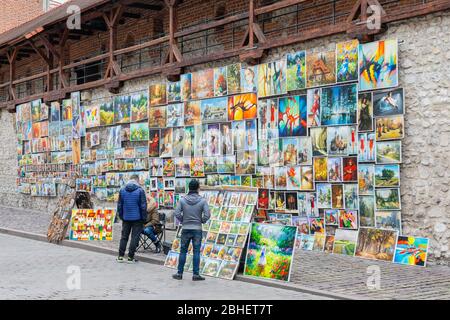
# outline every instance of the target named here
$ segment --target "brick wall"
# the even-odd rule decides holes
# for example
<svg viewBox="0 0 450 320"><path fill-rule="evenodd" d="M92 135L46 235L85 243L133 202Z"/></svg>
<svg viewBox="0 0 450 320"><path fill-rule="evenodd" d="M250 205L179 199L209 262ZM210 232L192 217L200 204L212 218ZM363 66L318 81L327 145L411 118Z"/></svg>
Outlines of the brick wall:
<svg viewBox="0 0 450 320"><path fill-rule="evenodd" d="M18 26L40 15L44 12L42 0L1 0L0 3L1 7L0 14L0 34L8 30Z"/></svg>

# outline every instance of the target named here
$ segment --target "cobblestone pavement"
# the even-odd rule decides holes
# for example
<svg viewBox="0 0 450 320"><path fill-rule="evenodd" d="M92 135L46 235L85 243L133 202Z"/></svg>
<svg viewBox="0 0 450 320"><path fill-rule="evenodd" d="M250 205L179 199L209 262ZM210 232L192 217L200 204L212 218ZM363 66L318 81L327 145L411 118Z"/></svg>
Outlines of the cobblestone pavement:
<svg viewBox="0 0 450 320"><path fill-rule="evenodd" d="M249 299L278 299L282 300L291 299L324 299L320 296L246 283L210 278L203 282L192 282L189 273L182 282L171 279L172 270L156 265L145 263L139 263L132 265L124 263L120 264L115 261L113 256L87 251L80 249L58 246L38 241L0 234L0 242L3 246L0 255L0 299L162 299L174 299L178 300L201 299ZM75 289L78 281L74 281L76 273L80 275L79 289ZM221 290L216 290L220 286Z"/></svg>
<svg viewBox="0 0 450 320"><path fill-rule="evenodd" d="M433 265L429 265L425 268L419 267L398 265L386 262L381 262L346 256L316 252L309 252L297 250L295 254L290 282L287 286L302 288L310 288L343 295L348 295L353 297L379 299L450 299L450 267ZM26 231L41 234L46 234L47 229L50 218L47 214L16 209L0 207L0 227ZM117 250L120 234L120 224L116 224L114 229L115 233L115 240L111 242L94 243L90 242L89 244ZM380 275L379 289L369 289L367 283L371 281L369 270L379 269ZM141 255L164 260L164 254L158 254L140 253ZM169 241L173 238L174 232L167 232L167 240Z"/></svg>

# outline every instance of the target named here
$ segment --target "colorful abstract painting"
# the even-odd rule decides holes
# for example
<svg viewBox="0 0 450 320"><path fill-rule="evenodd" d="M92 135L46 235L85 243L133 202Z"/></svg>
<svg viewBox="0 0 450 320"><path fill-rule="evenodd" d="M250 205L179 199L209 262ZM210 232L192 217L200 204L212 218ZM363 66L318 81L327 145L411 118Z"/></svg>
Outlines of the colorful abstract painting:
<svg viewBox="0 0 450 320"><path fill-rule="evenodd" d="M384 88L395 87L398 85L398 40L381 40L372 43L360 44L359 49L358 63L359 67L359 91L372 90Z"/></svg>
<svg viewBox="0 0 450 320"><path fill-rule="evenodd" d="M294 251L294 247L297 230L296 226L287 226L271 224L266 224L252 223L244 271L244 275L285 281L289 281L292 262Z"/></svg>
<svg viewBox="0 0 450 320"><path fill-rule="evenodd" d="M358 50L359 40L351 40L344 42L338 43L336 46L336 72L337 82L343 82L354 81L358 80Z"/></svg>
<svg viewBox="0 0 450 320"><path fill-rule="evenodd" d="M248 94L243 94L232 96L228 98L228 120L233 121L248 119L252 119L256 118L257 114L257 96L253 92Z"/></svg>
<svg viewBox="0 0 450 320"><path fill-rule="evenodd" d="M258 97L267 97L271 96L284 94L287 92L286 85L286 59L276 61L258 65Z"/></svg>
<svg viewBox="0 0 450 320"><path fill-rule="evenodd" d="M279 99L278 120L279 137L296 136L307 136L307 119L306 100L306 96L290 96L292 97L281 98Z"/></svg>
<svg viewBox="0 0 450 320"><path fill-rule="evenodd" d="M395 250L394 263L409 265L426 266L427 257L428 255L429 239L425 238L409 236L399 235L398 238Z"/></svg>
<svg viewBox="0 0 450 320"><path fill-rule="evenodd" d="M357 121L357 107L358 93L356 84L337 86L322 89L321 104L321 126L334 125L338 125L355 124Z"/></svg>

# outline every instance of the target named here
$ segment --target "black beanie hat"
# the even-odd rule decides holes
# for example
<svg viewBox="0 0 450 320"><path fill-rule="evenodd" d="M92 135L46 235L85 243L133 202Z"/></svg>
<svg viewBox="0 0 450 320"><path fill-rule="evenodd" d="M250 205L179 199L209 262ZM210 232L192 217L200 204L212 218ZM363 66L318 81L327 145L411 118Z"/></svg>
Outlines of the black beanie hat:
<svg viewBox="0 0 450 320"><path fill-rule="evenodd" d="M198 180L194 179L190 181L189 186L189 191L192 192L198 191L198 190L200 186Z"/></svg>

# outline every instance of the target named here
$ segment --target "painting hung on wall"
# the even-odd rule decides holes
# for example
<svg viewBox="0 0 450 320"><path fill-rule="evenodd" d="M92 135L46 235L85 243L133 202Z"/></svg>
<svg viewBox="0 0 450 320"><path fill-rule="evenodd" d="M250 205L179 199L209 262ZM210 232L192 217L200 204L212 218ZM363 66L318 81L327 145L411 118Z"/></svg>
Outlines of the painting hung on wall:
<svg viewBox="0 0 450 320"><path fill-rule="evenodd" d="M237 94L235 93L240 93L241 88L240 75L241 65L242 64L238 63L236 64L228 65L227 68L227 87L228 95Z"/></svg>
<svg viewBox="0 0 450 320"><path fill-rule="evenodd" d="M360 132L373 131L374 127L373 126L373 114L372 93L358 93L358 131Z"/></svg>
<svg viewBox="0 0 450 320"><path fill-rule="evenodd" d="M306 58L307 85L307 87L314 87L332 84L336 82L336 51L330 51L328 52L322 52L316 53L308 52Z"/></svg>
<svg viewBox="0 0 450 320"><path fill-rule="evenodd" d="M376 228L395 230L399 231L400 234L402 229L401 226L401 211L395 210L392 211L376 211L375 216L375 224Z"/></svg>
<svg viewBox="0 0 450 320"><path fill-rule="evenodd" d="M427 259L428 253L429 239L425 238L409 236L399 235L397 241L395 251L394 259L394 263L409 265L426 266Z"/></svg>
<svg viewBox="0 0 450 320"><path fill-rule="evenodd" d="M376 164L396 164L401 163L402 159L401 154L401 141L397 141L380 141L376 142Z"/></svg>
<svg viewBox="0 0 450 320"><path fill-rule="evenodd" d="M62 101L62 109L61 107L62 115L62 119L63 121L67 121L72 120L73 114L74 114L73 110L74 108L72 99L66 99ZM33 106L34 100L32 103L32 113L33 111Z"/></svg>
<svg viewBox="0 0 450 320"><path fill-rule="evenodd" d="M367 132L368 133L360 133L358 136L358 149L359 147L358 156L358 160L361 162L375 162L375 135L376 134Z"/></svg>
<svg viewBox="0 0 450 320"><path fill-rule="evenodd" d="M360 44L358 57L359 65L359 89L362 91L369 90L373 90L392 87L396 87L398 84L398 44L397 40L381 40L372 43Z"/></svg>
<svg viewBox="0 0 450 320"><path fill-rule="evenodd" d="M94 105L85 108L85 124L86 128L91 128L96 127L100 125L100 108L98 105Z"/></svg>
<svg viewBox="0 0 450 320"><path fill-rule="evenodd" d="M287 91L290 91L304 89L306 86L306 51L298 51L300 52L287 53L287 59Z"/></svg>
<svg viewBox="0 0 450 320"><path fill-rule="evenodd" d="M400 195L399 189L395 188L389 189L391 188L385 188L383 189L376 189L375 192L375 197L376 209L379 210L400 210L401 208Z"/></svg>
<svg viewBox="0 0 450 320"><path fill-rule="evenodd" d="M264 99L258 101L258 135L259 139L273 139L278 138L278 123L277 119L278 111L278 99Z"/></svg>
<svg viewBox="0 0 450 320"><path fill-rule="evenodd" d="M139 94L135 94L131 96L131 122L136 122L147 119L148 113L148 97L147 93L141 93Z"/></svg>
<svg viewBox="0 0 450 320"><path fill-rule="evenodd" d="M147 122L142 122L144 123L132 123L130 126L130 141L145 141L149 140L149 128Z"/></svg>
<svg viewBox="0 0 450 320"><path fill-rule="evenodd" d="M169 127L180 127L184 125L183 119L184 105L183 103L179 103L175 104L170 104L166 106L166 126Z"/></svg>
<svg viewBox="0 0 450 320"><path fill-rule="evenodd" d="M52 102L50 108L50 121L52 122L56 122L61 121L61 110L60 103L58 102Z"/></svg>
<svg viewBox="0 0 450 320"><path fill-rule="evenodd" d="M397 139L402 139L404 135L404 121L403 116L392 116L386 117L376 118L375 124L376 128L376 139L377 141Z"/></svg>
<svg viewBox="0 0 450 320"><path fill-rule="evenodd" d="M234 121L248 119L252 119L256 118L257 114L257 96L253 92L248 94L243 94L232 96L228 98L228 118L230 121Z"/></svg>
<svg viewBox="0 0 450 320"><path fill-rule="evenodd" d="M319 127L315 128L311 128L310 130L310 134L312 143L312 148L313 156L325 156L328 154L327 149L327 128L325 127Z"/></svg>
<svg viewBox="0 0 450 320"><path fill-rule="evenodd" d="M181 101L186 101L190 99L191 99L191 88L192 74L190 73L186 74L181 74L180 78L181 96Z"/></svg>
<svg viewBox="0 0 450 320"><path fill-rule="evenodd" d="M354 81L358 80L358 50L359 40L351 40L349 41L343 42L336 44L336 62L337 82L343 82Z"/></svg>
<svg viewBox="0 0 450 320"><path fill-rule="evenodd" d="M360 228L358 237L358 241L355 253L355 256L375 260L392 261L394 256L395 246L397 238L397 232L393 230L384 230L372 228Z"/></svg>
<svg viewBox="0 0 450 320"><path fill-rule="evenodd" d="M179 102L181 101L181 82L179 81L174 82L168 81L167 84L167 101L168 103Z"/></svg>
<svg viewBox="0 0 450 320"><path fill-rule="evenodd" d="M184 122L185 126L188 126L201 124L201 101L189 101L184 104Z"/></svg>
<svg viewBox="0 0 450 320"><path fill-rule="evenodd" d="M279 101L278 123L279 133L279 137L296 136L303 136L307 135L306 96L290 96L292 97L280 98Z"/></svg>
<svg viewBox="0 0 450 320"><path fill-rule="evenodd" d="M351 85L346 85L324 88L322 89L321 104L321 125L325 126L328 125L338 125L355 124L357 115L357 88L356 84L349 84Z"/></svg>
<svg viewBox="0 0 450 320"><path fill-rule="evenodd" d="M223 96L227 95L228 90L227 89L227 67L216 67L218 68L214 68L214 94L217 98L219 96Z"/></svg>
<svg viewBox="0 0 450 320"><path fill-rule="evenodd" d="M154 106L163 105L167 103L167 99L166 84L159 83L157 84L153 84L149 86L150 106L150 107Z"/></svg>
<svg viewBox="0 0 450 320"><path fill-rule="evenodd" d="M400 169L399 165L394 164L390 165L375 165L375 187L400 187Z"/></svg>
<svg viewBox="0 0 450 320"><path fill-rule="evenodd" d="M101 126L112 125L114 122L114 106L112 102L104 102L100 104L100 124Z"/></svg>
<svg viewBox="0 0 450 320"><path fill-rule="evenodd" d="M265 224L253 223L251 229L244 271L244 275L280 280L285 281L289 281L292 262L294 251L294 247L297 228L293 226L287 226L271 224Z"/></svg>
<svg viewBox="0 0 450 320"><path fill-rule="evenodd" d="M374 116L379 117L397 115L404 115L404 92L403 88L399 88L393 90L374 92L373 95L373 102Z"/></svg>
<svg viewBox="0 0 450 320"><path fill-rule="evenodd" d="M253 92L257 93L257 66L247 66L242 68L241 69L241 92L244 93Z"/></svg>
<svg viewBox="0 0 450 320"><path fill-rule="evenodd" d="M201 115L202 123L215 122L220 122L227 121L228 117L227 116L227 111L228 99L225 97L217 97L219 98L206 99L201 101Z"/></svg>
<svg viewBox="0 0 450 320"><path fill-rule="evenodd" d="M210 68L198 71L192 73L191 92L191 99L200 99L209 98L214 96L214 70Z"/></svg>
<svg viewBox="0 0 450 320"><path fill-rule="evenodd" d="M314 88L316 89L311 89L307 90L307 114L308 118L307 121L308 127L316 127L321 125L320 112L321 108L320 103L321 105L321 99L322 89L320 88Z"/></svg>
<svg viewBox="0 0 450 320"><path fill-rule="evenodd" d="M170 157L172 156L173 142L173 129L171 128L161 129L161 135L162 139L160 143L160 157Z"/></svg>
<svg viewBox="0 0 450 320"><path fill-rule="evenodd" d="M129 96L118 96L114 98L114 121L116 124L129 123L130 121L131 101L131 97Z"/></svg>
<svg viewBox="0 0 450 320"><path fill-rule="evenodd" d="M354 230L336 229L335 237L333 249L333 253L337 254L341 254L353 256L355 252L358 234L358 231Z"/></svg>
<svg viewBox="0 0 450 320"><path fill-rule="evenodd" d="M35 122L40 120L41 106L41 100L35 100L31 102L31 113L32 121Z"/></svg>
<svg viewBox="0 0 450 320"><path fill-rule="evenodd" d="M149 113L148 120L148 124L150 128L165 128L166 126L166 106L158 106L154 107L149 107L148 112Z"/></svg>
<svg viewBox="0 0 450 320"><path fill-rule="evenodd" d="M287 92L286 87L286 59L276 61L258 65L258 97L267 97L271 96L284 94Z"/></svg>

